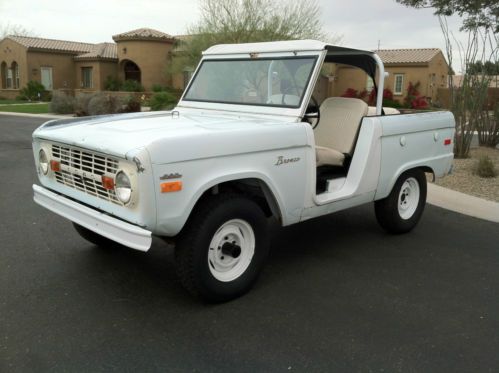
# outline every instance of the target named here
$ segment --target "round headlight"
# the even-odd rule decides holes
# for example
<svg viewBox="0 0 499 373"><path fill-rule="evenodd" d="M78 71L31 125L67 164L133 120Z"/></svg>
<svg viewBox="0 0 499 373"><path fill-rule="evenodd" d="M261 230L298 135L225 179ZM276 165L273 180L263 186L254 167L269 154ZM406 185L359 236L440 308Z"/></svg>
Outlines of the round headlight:
<svg viewBox="0 0 499 373"><path fill-rule="evenodd" d="M39 164L43 174L47 174L48 173L49 165L48 158L44 150L42 148L39 153Z"/></svg>
<svg viewBox="0 0 499 373"><path fill-rule="evenodd" d="M127 203L130 201L132 193L131 184L129 177L122 171L119 171L115 178L115 190L117 198L123 203Z"/></svg>

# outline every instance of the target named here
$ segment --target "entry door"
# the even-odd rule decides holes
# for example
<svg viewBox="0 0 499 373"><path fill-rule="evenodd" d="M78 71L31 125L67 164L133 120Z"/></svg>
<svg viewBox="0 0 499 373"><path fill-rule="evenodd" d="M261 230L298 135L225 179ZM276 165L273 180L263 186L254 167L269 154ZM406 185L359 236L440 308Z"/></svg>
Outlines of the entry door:
<svg viewBox="0 0 499 373"><path fill-rule="evenodd" d="M43 86L44 86L46 90L52 90L53 88L52 71L52 67L41 67L41 82Z"/></svg>

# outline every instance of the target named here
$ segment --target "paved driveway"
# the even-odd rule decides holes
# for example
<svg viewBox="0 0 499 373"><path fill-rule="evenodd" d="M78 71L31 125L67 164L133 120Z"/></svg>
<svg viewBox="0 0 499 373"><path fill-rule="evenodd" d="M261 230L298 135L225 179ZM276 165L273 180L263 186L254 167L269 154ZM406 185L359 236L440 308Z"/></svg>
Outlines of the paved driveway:
<svg viewBox="0 0 499 373"><path fill-rule="evenodd" d="M388 236L377 226L371 206L366 206L283 229L275 228L270 260L255 288L243 298L223 305L204 305L190 298L181 288L174 276L172 251L158 240L149 253L112 249L99 249L79 238L67 221L35 205L31 197L31 184L36 181L29 135L41 120L0 116L0 372L82 371L195 371L260 372L319 371L482 372L499 370L499 225L467 217L429 206L419 226L410 235Z"/></svg>

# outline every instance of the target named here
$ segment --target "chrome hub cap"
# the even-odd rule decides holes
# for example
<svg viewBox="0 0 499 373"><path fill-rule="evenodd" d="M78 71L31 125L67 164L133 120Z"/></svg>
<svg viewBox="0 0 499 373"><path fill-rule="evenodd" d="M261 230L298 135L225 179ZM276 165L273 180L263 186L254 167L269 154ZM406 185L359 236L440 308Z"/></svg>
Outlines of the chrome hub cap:
<svg viewBox="0 0 499 373"><path fill-rule="evenodd" d="M400 191L398 201L398 210L399 214L402 219L407 220L411 218L414 214L416 210L419 203L420 195L420 190L419 185L416 179L411 177L406 180L403 184Z"/></svg>
<svg viewBox="0 0 499 373"><path fill-rule="evenodd" d="M255 249L255 236L252 228L246 221L239 219L233 219L223 224L215 233L210 243L208 255L208 263L211 274L218 280L224 282L233 281L242 275L250 265Z"/></svg>

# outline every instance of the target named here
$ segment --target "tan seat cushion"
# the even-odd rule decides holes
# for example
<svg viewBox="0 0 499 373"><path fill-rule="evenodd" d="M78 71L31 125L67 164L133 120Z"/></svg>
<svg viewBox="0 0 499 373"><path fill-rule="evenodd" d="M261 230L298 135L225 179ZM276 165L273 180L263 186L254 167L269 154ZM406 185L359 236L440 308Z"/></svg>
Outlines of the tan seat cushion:
<svg viewBox="0 0 499 373"><path fill-rule="evenodd" d="M316 146L316 165L317 167L325 165L338 166L342 166L345 158L344 154L340 152L333 149L320 146Z"/></svg>
<svg viewBox="0 0 499 373"><path fill-rule="evenodd" d="M337 150L340 152L352 155L354 148L356 138L362 119L368 112L368 105L364 101L354 98L330 97L323 101L320 107L321 120L314 132L316 145Z"/></svg>

